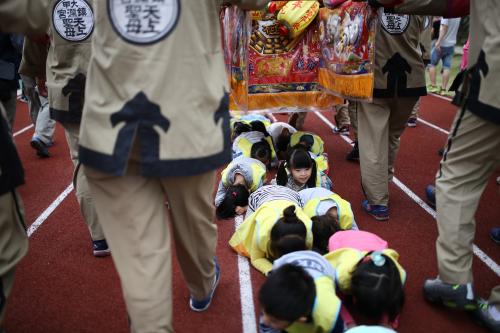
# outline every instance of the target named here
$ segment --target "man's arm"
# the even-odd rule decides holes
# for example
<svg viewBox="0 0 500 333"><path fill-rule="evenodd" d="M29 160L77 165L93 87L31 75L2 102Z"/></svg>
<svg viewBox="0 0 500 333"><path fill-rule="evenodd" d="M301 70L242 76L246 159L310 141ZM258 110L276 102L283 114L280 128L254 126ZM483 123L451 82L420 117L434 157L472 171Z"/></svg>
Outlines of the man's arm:
<svg viewBox="0 0 500 333"><path fill-rule="evenodd" d="M435 44L435 48L440 52L441 48L441 44L444 39L445 36L448 29L448 25L446 24L441 23L440 28L439 35L438 39Z"/></svg>
<svg viewBox="0 0 500 333"><path fill-rule="evenodd" d="M43 38L35 38L25 37L24 40L23 52L23 56L20 68L19 73L34 79L38 78L45 81L45 73L46 61L48 53L48 42L43 40Z"/></svg>
<svg viewBox="0 0 500 333"><path fill-rule="evenodd" d="M50 0L38 0L34 1L30 0L0 0L0 31L5 32L17 32L37 34L43 34L47 32L49 25L48 9L50 4Z"/></svg>
<svg viewBox="0 0 500 333"><path fill-rule="evenodd" d="M429 15L442 16L446 18L461 17L469 15L470 5L470 0L369 0L369 3L375 6L382 6L392 10L397 13L421 15Z"/></svg>

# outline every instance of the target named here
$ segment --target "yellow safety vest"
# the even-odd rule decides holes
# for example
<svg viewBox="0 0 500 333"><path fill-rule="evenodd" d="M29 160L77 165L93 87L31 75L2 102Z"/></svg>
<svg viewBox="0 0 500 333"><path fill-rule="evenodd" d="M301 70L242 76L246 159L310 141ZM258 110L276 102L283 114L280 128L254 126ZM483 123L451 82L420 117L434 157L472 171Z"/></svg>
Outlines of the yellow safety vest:
<svg viewBox="0 0 500 333"><path fill-rule="evenodd" d="M310 150L313 154L318 155L318 156L324 153L324 143L322 139L318 135L308 132L300 131L296 131L298 132L293 133L290 138L290 146L293 147L296 145L300 143L300 138L304 135L311 135L313 138L313 144Z"/></svg>
<svg viewBox="0 0 500 333"><path fill-rule="evenodd" d="M257 190L259 184L264 184L266 179L266 170L261 163L251 163L252 179L252 183L246 185L249 185L249 192L253 192ZM221 179L223 184L226 188L231 185L231 181L228 177L228 173L233 167L233 161L221 172Z"/></svg>
<svg viewBox="0 0 500 333"><path fill-rule="evenodd" d="M271 258L270 247L270 233L272 228L279 218L283 217L283 210L291 205L296 205L296 214L299 219L304 222L307 231L306 240L306 245L307 249L312 249L312 222L308 216L293 202L285 200L275 200L264 203L255 212L245 219L241 225L236 230L228 243L238 254L251 258L251 254L255 249L265 253L266 258Z"/></svg>
<svg viewBox="0 0 500 333"><path fill-rule="evenodd" d="M339 219L339 224L342 230L350 230L352 227L354 216L351 206L349 202L343 199L337 194L333 194L328 196L324 197L315 198L308 201L305 205L303 209L306 215L311 218L318 215L317 210L320 202L330 200L334 201L337 206L337 210Z"/></svg>
<svg viewBox="0 0 500 333"><path fill-rule="evenodd" d="M337 285L342 293L349 294L351 285L351 277L357 263L366 255L367 251L361 251L351 248L342 248L324 255L325 259L329 261L336 270ZM381 252L388 256L395 264L399 271L402 283L404 284L406 280L406 273L398 261L399 255L394 249L386 249Z"/></svg>
<svg viewBox="0 0 500 333"><path fill-rule="evenodd" d="M329 276L322 276L315 279L316 295L312 316L312 323L301 323L295 322L285 330L290 333L328 333L332 331L336 324L340 312L341 302L335 291L335 283Z"/></svg>
<svg viewBox="0 0 500 333"><path fill-rule="evenodd" d="M324 154L321 154L314 158L317 166L317 170L321 173L328 175L329 171L329 162L327 158Z"/></svg>
<svg viewBox="0 0 500 333"><path fill-rule="evenodd" d="M244 156L248 157L252 157L251 154L251 150L254 143L247 139L248 138L240 137L237 142L237 146ZM268 143L271 150L271 161L275 159L276 159L276 153L274 147L273 141L271 136L269 136L265 137L265 139Z"/></svg>
<svg viewBox="0 0 500 333"><path fill-rule="evenodd" d="M239 122L250 125L252 121L261 121L267 129L271 124L271 121L267 118L263 116L251 115L233 115L230 119L231 136L233 134L234 128L234 123Z"/></svg>

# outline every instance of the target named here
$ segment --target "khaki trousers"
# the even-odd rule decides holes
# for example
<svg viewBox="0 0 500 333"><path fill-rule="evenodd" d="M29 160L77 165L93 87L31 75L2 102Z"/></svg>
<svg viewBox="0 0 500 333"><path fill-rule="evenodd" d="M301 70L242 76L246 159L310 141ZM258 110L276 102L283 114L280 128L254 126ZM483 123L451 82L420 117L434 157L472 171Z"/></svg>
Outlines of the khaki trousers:
<svg viewBox="0 0 500 333"><path fill-rule="evenodd" d="M398 97L396 98L374 98L373 103L358 102L358 138L360 154L360 165L363 189L370 204L387 206L389 202L389 198L388 185L392 178L394 171L394 164L400 144L400 137L406 127L407 120L418 97Z"/></svg>
<svg viewBox="0 0 500 333"><path fill-rule="evenodd" d="M169 203L171 225L175 242L177 258L191 294L197 300L205 299L211 290L215 274L214 258L217 240L217 228L214 222L213 188L216 172L212 171L204 174L187 177L167 178L146 178L139 175L140 165L136 162L130 161L126 176L119 177L108 175L87 167L83 168L87 175L92 193L96 201L96 207L112 253L112 257L120 277L133 332L173 332L172 323L172 283L170 231L167 221L168 215L165 200Z"/></svg>
<svg viewBox="0 0 500 333"><path fill-rule="evenodd" d="M24 219L24 212L21 199L15 190L11 192L0 195L0 332L2 329L6 303L8 297L12 289L14 278L15 268L18 263L25 255L28 249L28 239L26 233Z"/></svg>
<svg viewBox="0 0 500 333"><path fill-rule="evenodd" d="M410 118L418 118L418 114L420 109L421 101L421 97L419 97L413 108L411 113Z"/></svg>
<svg viewBox="0 0 500 333"><path fill-rule="evenodd" d="M101 240L105 239L105 237L94 206L94 200L90 192L87 179L84 173L82 172L79 161L78 154L79 132L80 124L64 123L63 126L65 130L65 134L70 152L71 159L74 165L73 186L74 184L76 195L84 221L88 228L93 241Z"/></svg>
<svg viewBox="0 0 500 333"><path fill-rule="evenodd" d="M356 142L358 140L358 136L357 132L358 130L357 111L358 109L356 101L347 101L347 104L336 105L336 114L335 119L336 123L339 128L345 125L350 125L350 130L353 134Z"/></svg>
<svg viewBox="0 0 500 333"><path fill-rule="evenodd" d="M500 125L495 124L478 117L469 111L460 110L457 114L448 139L446 150L436 177L436 191L437 219L439 235L436 244L439 273L440 278L446 283L455 284L464 284L472 281L472 263L473 253L472 246L475 233L475 221L474 217L482 194L493 172L500 164ZM491 295L493 303L500 304L500 284Z"/></svg>

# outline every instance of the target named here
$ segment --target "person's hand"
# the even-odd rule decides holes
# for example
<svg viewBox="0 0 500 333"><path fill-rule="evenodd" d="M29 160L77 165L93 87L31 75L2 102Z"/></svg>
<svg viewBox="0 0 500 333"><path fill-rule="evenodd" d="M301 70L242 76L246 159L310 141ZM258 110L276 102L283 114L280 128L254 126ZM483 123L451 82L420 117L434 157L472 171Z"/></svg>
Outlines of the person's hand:
<svg viewBox="0 0 500 333"><path fill-rule="evenodd" d="M40 96L47 98L48 97L48 93L46 85L46 80L44 79L36 78L36 84L38 88L38 92Z"/></svg>
<svg viewBox="0 0 500 333"><path fill-rule="evenodd" d="M240 206L236 206L235 211L236 214L239 215L243 215L247 210L248 206L243 206L245 207Z"/></svg>
<svg viewBox="0 0 500 333"><path fill-rule="evenodd" d="M439 53L441 53L441 48L440 43L436 43L435 46L436 51Z"/></svg>

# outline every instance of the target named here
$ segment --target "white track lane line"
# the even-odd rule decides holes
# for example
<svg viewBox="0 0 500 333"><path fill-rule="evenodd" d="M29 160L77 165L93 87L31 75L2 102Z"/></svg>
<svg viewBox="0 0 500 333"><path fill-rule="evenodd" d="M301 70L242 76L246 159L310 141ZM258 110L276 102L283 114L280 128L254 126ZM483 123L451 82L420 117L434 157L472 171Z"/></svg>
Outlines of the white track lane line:
<svg viewBox="0 0 500 333"><path fill-rule="evenodd" d="M393 183L397 186L423 209L428 213L436 220L436 211L428 205L417 195L412 191L405 185L395 177L393 179ZM500 277L500 266L477 246L473 243L473 253L491 269L496 275ZM325 116L318 112L314 112L320 119L332 129L335 127ZM352 145L353 144L352 140L348 137L341 135L340 136L343 140Z"/></svg>
<svg viewBox="0 0 500 333"><path fill-rule="evenodd" d="M242 323L243 333L257 333L256 319L255 314L255 309L253 299L253 294L249 260L245 257L238 255L238 268L239 272L240 294L241 303ZM234 218L235 224L235 229L239 227L243 221L243 216L237 216Z"/></svg>
<svg viewBox="0 0 500 333"><path fill-rule="evenodd" d="M428 96L432 96L435 97L451 102L452 100L452 98L450 97L441 96L441 95L433 93L429 93Z"/></svg>
<svg viewBox="0 0 500 333"><path fill-rule="evenodd" d="M73 191L73 184L70 184L49 206L28 228L27 233L28 237L30 237L45 221L52 213L61 203L68 195L70 193Z"/></svg>
<svg viewBox="0 0 500 333"><path fill-rule="evenodd" d="M27 131L33 127L35 126L32 124L30 125L29 125L18 131L13 134L13 137L15 137Z"/></svg>
<svg viewBox="0 0 500 333"><path fill-rule="evenodd" d="M447 131L439 127L438 126L426 121L426 120L423 119L419 117L418 116L417 120L422 123L434 129L447 135L449 135L449 131Z"/></svg>

